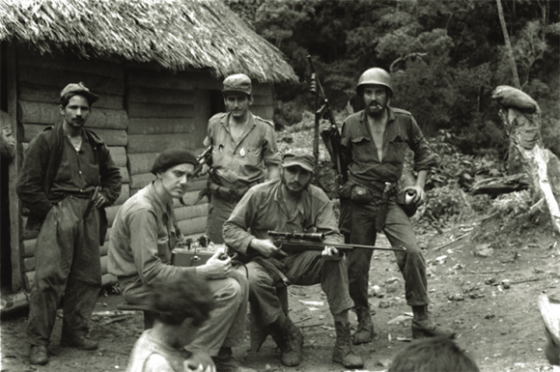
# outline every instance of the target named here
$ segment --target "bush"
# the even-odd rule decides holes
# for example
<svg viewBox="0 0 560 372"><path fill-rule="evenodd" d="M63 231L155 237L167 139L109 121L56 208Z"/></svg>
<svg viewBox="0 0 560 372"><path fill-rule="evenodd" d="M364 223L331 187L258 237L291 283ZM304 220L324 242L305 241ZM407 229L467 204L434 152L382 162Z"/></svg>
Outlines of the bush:
<svg viewBox="0 0 560 372"><path fill-rule="evenodd" d="M273 119L277 131L281 130L294 124L299 123L302 119L302 107L298 103L291 101L290 102L276 101L275 103Z"/></svg>

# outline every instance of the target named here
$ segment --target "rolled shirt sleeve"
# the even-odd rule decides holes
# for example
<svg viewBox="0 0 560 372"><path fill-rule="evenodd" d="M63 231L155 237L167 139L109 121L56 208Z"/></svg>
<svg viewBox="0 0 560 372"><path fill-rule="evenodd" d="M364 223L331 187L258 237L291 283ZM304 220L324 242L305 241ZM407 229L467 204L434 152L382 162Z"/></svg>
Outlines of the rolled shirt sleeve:
<svg viewBox="0 0 560 372"><path fill-rule="evenodd" d="M252 220L255 214L254 210L253 189L250 189L243 197L236 206L228 219L223 226L223 237L226 244L236 251L245 255L247 254L247 250L251 241L256 238L252 234L248 232L249 228L252 224Z"/></svg>

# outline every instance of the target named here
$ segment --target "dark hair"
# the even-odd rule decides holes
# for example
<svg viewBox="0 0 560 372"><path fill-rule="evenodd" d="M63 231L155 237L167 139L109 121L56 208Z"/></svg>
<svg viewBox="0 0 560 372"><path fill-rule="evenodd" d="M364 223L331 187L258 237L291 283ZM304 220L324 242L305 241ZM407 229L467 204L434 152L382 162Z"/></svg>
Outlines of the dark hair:
<svg viewBox="0 0 560 372"><path fill-rule="evenodd" d="M68 104L69 102L72 97L78 95L84 98L88 101L88 105L91 109L93 102L91 102L91 98L84 94L80 94L80 92L71 92L66 94L60 98L60 103L64 109Z"/></svg>
<svg viewBox="0 0 560 372"><path fill-rule="evenodd" d="M402 349L394 358L388 372L478 372L480 371L474 360L452 340L447 337L437 337L433 338L414 342Z"/></svg>
<svg viewBox="0 0 560 372"><path fill-rule="evenodd" d="M152 307L156 312L154 317L167 325L178 325L188 318L192 318L194 326L199 326L209 317L209 313L212 309L214 305L214 300L207 281L193 273L185 271L181 271L173 277L167 280L163 283L155 287L151 297Z"/></svg>

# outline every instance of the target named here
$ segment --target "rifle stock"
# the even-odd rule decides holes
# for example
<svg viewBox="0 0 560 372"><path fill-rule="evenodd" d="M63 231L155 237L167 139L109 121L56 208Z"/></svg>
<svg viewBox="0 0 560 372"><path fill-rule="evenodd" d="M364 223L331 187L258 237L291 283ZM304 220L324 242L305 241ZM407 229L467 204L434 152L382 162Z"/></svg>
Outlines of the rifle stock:
<svg viewBox="0 0 560 372"><path fill-rule="evenodd" d="M364 249L403 252L407 250L403 247L397 247L393 248L356 244L350 244L323 242L325 236L321 233L307 233L285 232L268 231L268 235L272 238L274 244L284 250L293 252L296 251L305 251L309 250L322 251L327 246L331 246L343 251L349 251L357 248Z"/></svg>

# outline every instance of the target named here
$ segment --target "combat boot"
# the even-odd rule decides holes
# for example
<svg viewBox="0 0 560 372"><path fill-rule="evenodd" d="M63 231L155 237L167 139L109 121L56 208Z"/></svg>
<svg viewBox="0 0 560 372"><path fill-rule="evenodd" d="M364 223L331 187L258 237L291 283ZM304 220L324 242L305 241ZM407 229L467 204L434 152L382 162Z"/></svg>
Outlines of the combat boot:
<svg viewBox="0 0 560 372"><path fill-rule="evenodd" d="M368 308L356 308L356 312L358 319L358 326L353 336L352 341L354 345L357 345L371 342L376 335L373 325L371 315Z"/></svg>
<svg viewBox="0 0 560 372"><path fill-rule="evenodd" d="M48 354L47 347L42 345L31 345L30 348L29 360L30 364L35 365L44 365L48 363L49 359Z"/></svg>
<svg viewBox="0 0 560 372"><path fill-rule="evenodd" d="M298 327L294 325L288 317L282 312L277 321L269 326L270 333L282 353L281 361L286 366L298 366L302 361L303 336Z"/></svg>
<svg viewBox="0 0 560 372"><path fill-rule="evenodd" d="M455 332L449 328L443 327L435 323L429 315L427 311L427 306L413 306L413 314L414 314L412 322L412 335L414 339L418 339L431 337L442 336L453 338L455 337Z"/></svg>
<svg viewBox="0 0 560 372"><path fill-rule="evenodd" d="M352 346L350 330L350 324L348 320L347 311L342 314L335 316L336 342L333 351L332 358L333 362L342 364L345 368L354 369L363 367L364 363L361 357L354 352Z"/></svg>

